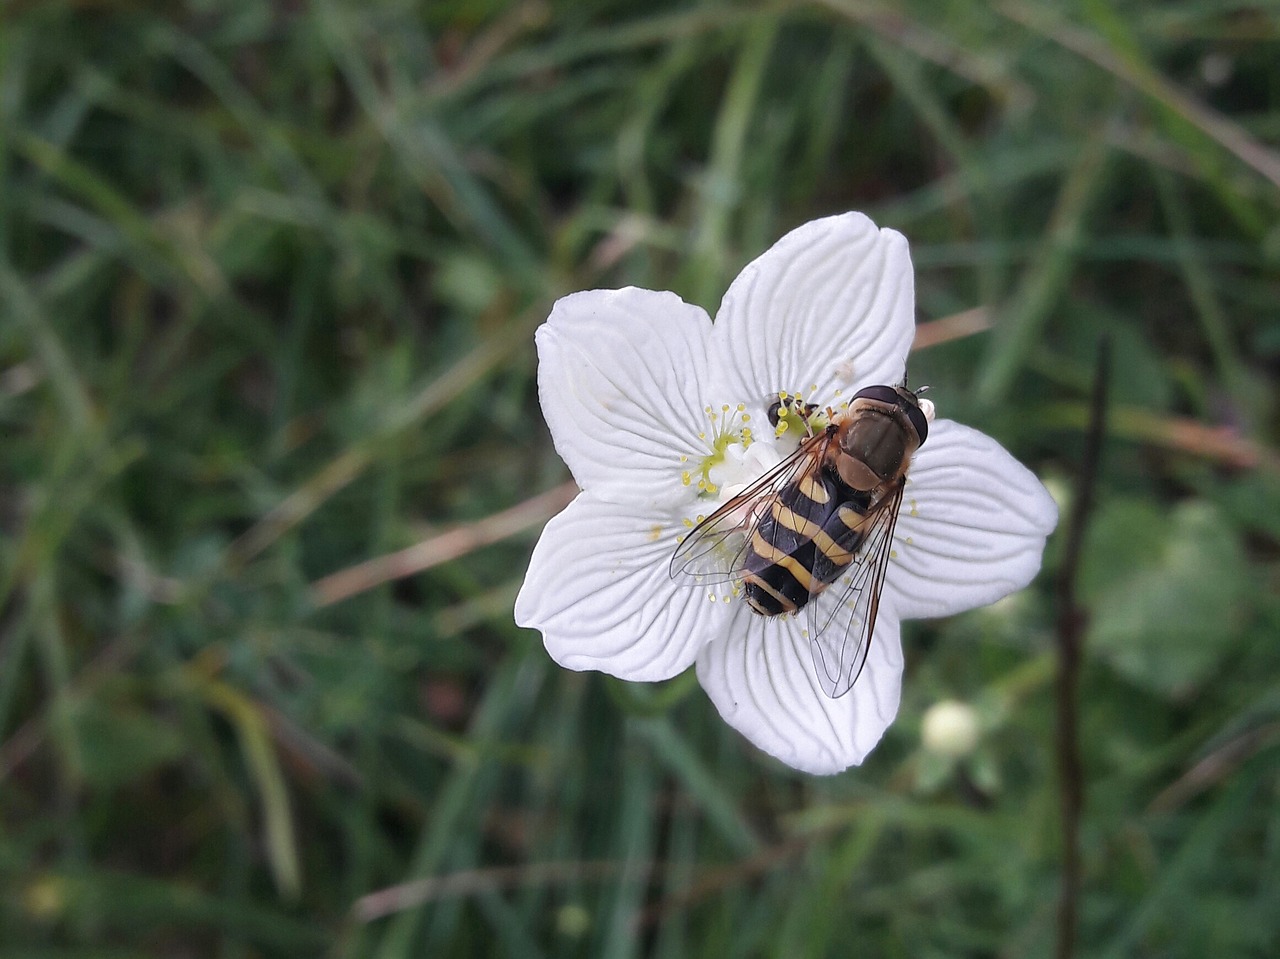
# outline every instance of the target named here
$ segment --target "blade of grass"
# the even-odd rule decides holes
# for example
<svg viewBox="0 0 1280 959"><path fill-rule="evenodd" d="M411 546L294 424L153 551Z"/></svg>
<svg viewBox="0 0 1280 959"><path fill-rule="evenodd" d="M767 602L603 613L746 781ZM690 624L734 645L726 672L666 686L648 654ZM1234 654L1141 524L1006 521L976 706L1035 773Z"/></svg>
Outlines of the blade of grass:
<svg viewBox="0 0 1280 959"><path fill-rule="evenodd" d="M884 40L911 52L916 56L943 68L986 90L1012 111L1020 112L1034 103L1035 95L1027 85L1011 73L1007 65L998 58L967 49L963 44L911 17L908 11L900 7L883 5L872 0L820 0L822 5L881 36Z"/></svg>
<svg viewBox="0 0 1280 959"><path fill-rule="evenodd" d="M1023 279L999 313L977 392L980 404L994 406L1005 398L1051 311L1063 295L1084 243L1085 226L1092 204L1102 187L1106 170L1107 151L1100 136L1096 135L1085 143L1059 192L1057 202L1034 259Z"/></svg>
<svg viewBox="0 0 1280 959"><path fill-rule="evenodd" d="M479 820L498 781L500 766L496 760L482 753L460 761L435 791L431 814L424 826L410 864L405 882L420 881L438 873L449 858L454 844L480 842ZM513 657L509 659L491 680L468 728L469 737L478 742L500 739L503 731L525 707L525 700L536 687L542 667L540 660L535 661L535 670L530 674L528 661ZM396 959L417 952L412 946L417 940L424 918L421 910L409 909L396 914L374 954L380 959Z"/></svg>
<svg viewBox="0 0 1280 959"><path fill-rule="evenodd" d="M227 683L203 675L198 667L187 670L187 679L209 706L223 714L237 733L246 763L257 788L262 807L267 857L279 892L287 899L297 899L301 892L302 881L297 842L286 784L270 734L271 722L257 703Z"/></svg>
<svg viewBox="0 0 1280 959"><path fill-rule="evenodd" d="M1170 225L1179 266L1204 337L1212 354L1219 374L1231 393L1237 408L1249 414L1249 420L1256 416L1254 403L1245 368L1233 343L1233 335L1228 318L1215 292L1208 268L1201 256L1192 229L1190 217L1185 200L1168 172L1154 167L1152 173L1165 215Z"/></svg>
<svg viewBox="0 0 1280 959"><path fill-rule="evenodd" d="M33 356L39 360L42 369L59 398L66 424L75 435L87 432L93 424L92 405L89 392L68 353L58 333L28 285L7 261L0 260L0 302L6 315L15 319L23 325Z"/></svg>
<svg viewBox="0 0 1280 959"><path fill-rule="evenodd" d="M666 716L632 720L634 730L652 748L654 755L681 783L691 799L705 814L709 823L732 849L746 857L761 851L762 843L733 799L711 771L704 765Z"/></svg>
<svg viewBox="0 0 1280 959"><path fill-rule="evenodd" d="M1124 925L1099 954L1104 959L1121 959L1140 951L1143 938L1153 925L1168 924L1181 908L1196 899L1194 876L1199 871L1212 871L1213 857L1222 854L1227 835L1241 822L1249 805L1259 801L1259 795L1266 787L1265 782L1274 782L1274 773L1260 769L1252 775L1230 781L1222 795L1204 814L1191 821L1189 830L1168 861L1164 863L1132 913L1125 917Z"/></svg>
<svg viewBox="0 0 1280 959"><path fill-rule="evenodd" d="M628 761L624 764L620 806L615 821L614 846L624 867L605 906L599 944L594 953L604 959L626 959L640 954L640 944L634 933L634 921L644 901L655 849L654 807L656 802L656 785L649 750L635 748L632 735L627 735Z"/></svg>
<svg viewBox="0 0 1280 959"><path fill-rule="evenodd" d="M1191 124L1276 186L1280 188L1280 155L1256 140L1236 124L1193 98L1135 55L1132 49L1127 57L1089 33L1068 23L1043 5L1034 6L1003 1L995 5L1000 13L1092 62Z"/></svg>
<svg viewBox="0 0 1280 959"><path fill-rule="evenodd" d="M300 947L309 951L321 948L329 937L323 927L309 921L302 921L250 899L230 899L208 893L194 884L135 875L120 869L88 868L44 873L36 881L46 885L46 895L56 897L60 914L66 919L85 918L116 936L141 932L156 935L176 929L190 941L218 942L229 936L240 937L269 949L279 949L291 954Z"/></svg>
<svg viewBox="0 0 1280 959"><path fill-rule="evenodd" d="M366 470L380 451L382 442L415 425L455 400L478 383L512 353L527 344L523 331L528 323L527 318L514 325L517 329L508 335L486 339L442 374L431 378L412 399L389 414L378 434L363 442L352 446L329 462L233 542L228 551L227 564L231 569L243 566L308 517L325 502Z"/></svg>
<svg viewBox="0 0 1280 959"><path fill-rule="evenodd" d="M773 18L761 18L746 29L715 123L709 160L701 182L691 250L689 281L694 303L711 304L724 287L726 252L733 247L728 241L729 222L732 213L742 201L741 172L743 153L777 30Z"/></svg>

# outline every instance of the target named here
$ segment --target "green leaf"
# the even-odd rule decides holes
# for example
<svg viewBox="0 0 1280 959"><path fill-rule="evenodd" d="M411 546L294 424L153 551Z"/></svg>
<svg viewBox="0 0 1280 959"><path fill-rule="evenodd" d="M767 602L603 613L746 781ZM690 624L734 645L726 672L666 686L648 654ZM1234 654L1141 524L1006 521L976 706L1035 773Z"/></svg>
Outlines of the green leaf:
<svg viewBox="0 0 1280 959"><path fill-rule="evenodd" d="M123 785L178 757L184 748L176 727L168 726L158 717L133 704L110 702L97 698L78 701L73 708L73 721L78 734L81 751L81 770L88 784L109 789Z"/></svg>
<svg viewBox="0 0 1280 959"><path fill-rule="evenodd" d="M1101 511L1094 523L1089 544L1090 561L1081 586L1091 613L1090 648L1130 680L1164 694L1182 694L1198 686L1217 666L1239 633L1247 595L1248 573L1238 539L1214 507L1203 501L1184 502L1165 515L1149 504L1123 500Z"/></svg>

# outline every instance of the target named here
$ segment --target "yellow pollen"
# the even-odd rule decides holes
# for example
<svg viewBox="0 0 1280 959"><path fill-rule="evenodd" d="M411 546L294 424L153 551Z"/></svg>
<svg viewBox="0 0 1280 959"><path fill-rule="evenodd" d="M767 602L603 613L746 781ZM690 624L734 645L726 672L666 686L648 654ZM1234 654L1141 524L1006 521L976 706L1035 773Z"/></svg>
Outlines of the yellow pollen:
<svg viewBox="0 0 1280 959"><path fill-rule="evenodd" d="M687 486L691 485L691 476L690 472L686 471L682 473L682 481L683 485Z"/></svg>
<svg viewBox="0 0 1280 959"><path fill-rule="evenodd" d="M683 525L687 528L691 529L694 526L693 521L688 518L683 518Z"/></svg>
<svg viewBox="0 0 1280 959"><path fill-rule="evenodd" d="M681 455L678 460L682 463L684 463L688 461L688 456L686 455Z"/></svg>

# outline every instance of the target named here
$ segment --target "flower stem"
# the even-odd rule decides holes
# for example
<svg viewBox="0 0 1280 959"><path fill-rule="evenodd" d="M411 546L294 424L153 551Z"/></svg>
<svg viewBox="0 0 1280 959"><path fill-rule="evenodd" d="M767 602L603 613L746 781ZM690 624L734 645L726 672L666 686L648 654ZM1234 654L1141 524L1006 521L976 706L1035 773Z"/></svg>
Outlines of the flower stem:
<svg viewBox="0 0 1280 959"><path fill-rule="evenodd" d="M1079 836L1083 804L1083 769L1078 738L1079 681L1086 613L1077 602L1076 582L1085 531L1094 500L1102 443L1106 430L1106 414L1111 342L1105 336L1099 343L1090 407L1090 418L1064 554L1056 584L1058 613L1057 638L1059 665L1056 684L1057 713L1056 748L1060 787L1060 808L1063 839L1062 877L1058 913L1056 959L1069 959L1074 955L1078 921L1078 902L1081 879Z"/></svg>

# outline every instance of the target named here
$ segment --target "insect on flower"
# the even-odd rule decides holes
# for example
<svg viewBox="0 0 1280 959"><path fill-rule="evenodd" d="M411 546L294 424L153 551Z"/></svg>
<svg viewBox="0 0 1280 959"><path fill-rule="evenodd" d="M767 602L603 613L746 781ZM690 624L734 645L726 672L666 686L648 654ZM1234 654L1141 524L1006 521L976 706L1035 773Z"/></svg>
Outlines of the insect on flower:
<svg viewBox="0 0 1280 959"><path fill-rule="evenodd" d="M672 578L696 585L728 583L754 613L767 617L804 613L814 662L822 689L832 698L847 694L860 675L871 644L912 454L926 441L934 406L904 386L875 385L864 388L837 411L824 411L784 393L770 405L769 418L777 431L797 419L807 434L796 450L747 489L731 499L695 527L675 550L670 569ZM839 597L825 608L816 599L830 588Z"/></svg>

